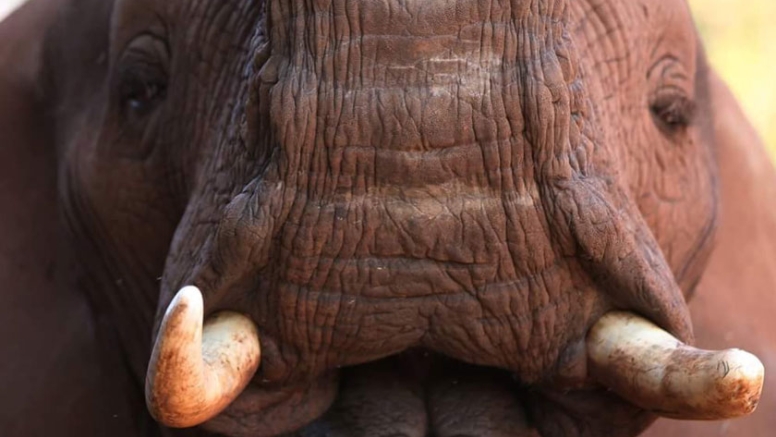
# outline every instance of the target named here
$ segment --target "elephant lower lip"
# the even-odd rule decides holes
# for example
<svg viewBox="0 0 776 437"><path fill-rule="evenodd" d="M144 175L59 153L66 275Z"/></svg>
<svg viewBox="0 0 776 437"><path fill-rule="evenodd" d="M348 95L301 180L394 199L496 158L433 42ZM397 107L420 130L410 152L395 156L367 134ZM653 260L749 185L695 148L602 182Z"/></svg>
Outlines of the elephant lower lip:
<svg viewBox="0 0 776 437"><path fill-rule="evenodd" d="M220 414L202 425L206 429L228 437L248 437L286 435L315 420L322 416L335 400L338 394L339 375L335 371L312 381L279 387L269 386L254 382L250 383L232 404Z"/></svg>
<svg viewBox="0 0 776 437"><path fill-rule="evenodd" d="M627 422L620 424L625 435L633 435L651 421L651 417L602 390L589 390L574 392L585 401L566 398L566 393L554 400L554 391L548 392L524 384L508 371L464 363L424 349L412 349L393 356L365 364L343 368L318 380L294 387L270 388L255 382L221 415L207 423L205 427L224 435L235 437L282 435L292 437L334 435L351 435L354 429L365 431L360 435L453 436L576 436L594 430L592 435L621 435L602 432L619 419L610 417L596 408L624 411ZM593 406L585 412L594 419L591 425L589 417L579 418L568 412L565 402L585 404L591 398ZM579 424L578 432L570 432L569 423Z"/></svg>
<svg viewBox="0 0 776 437"><path fill-rule="evenodd" d="M347 435L354 429L366 430L365 435L376 435L379 431L393 435L444 435L473 436L486 434L495 427L513 433L522 430L528 435L537 435L529 423L523 403L524 386L507 371L463 363L423 349L412 349L393 356L365 364L343 368L310 384L270 390L255 383L251 384L236 402L220 416L207 423L205 427L225 435L234 436L274 435L284 433L289 436ZM288 423L281 427L277 417L285 417ZM300 429L293 429L301 424L306 424Z"/></svg>

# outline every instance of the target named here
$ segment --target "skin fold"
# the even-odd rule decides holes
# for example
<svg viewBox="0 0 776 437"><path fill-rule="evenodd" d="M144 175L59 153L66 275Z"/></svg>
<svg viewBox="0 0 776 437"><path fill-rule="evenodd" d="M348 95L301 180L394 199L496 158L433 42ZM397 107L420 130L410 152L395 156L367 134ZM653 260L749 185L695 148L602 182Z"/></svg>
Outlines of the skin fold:
<svg viewBox="0 0 776 437"><path fill-rule="evenodd" d="M0 402L0 435L159 436L636 436L656 419L595 384L587 376L584 335L600 316L614 308L637 312L684 341L710 347L744 346L770 362L768 294L776 282L769 266L776 255L773 168L766 164L761 144L727 90L707 64L686 4L680 1L544 0L441 1L273 0L262 1L34 0L0 25L0 193L3 203L0 274L9 286L0 295L0 323L5 333L0 380L8 390ZM261 340L262 364L248 388L222 414L193 430L170 430L157 425L144 410L143 383L152 343L165 309L178 289L191 283L203 291L206 316L222 310L238 311L256 322ZM758 413L742 421L705 424L660 421L647 435L765 434L772 418ZM762 407L773 405L767 385Z"/></svg>

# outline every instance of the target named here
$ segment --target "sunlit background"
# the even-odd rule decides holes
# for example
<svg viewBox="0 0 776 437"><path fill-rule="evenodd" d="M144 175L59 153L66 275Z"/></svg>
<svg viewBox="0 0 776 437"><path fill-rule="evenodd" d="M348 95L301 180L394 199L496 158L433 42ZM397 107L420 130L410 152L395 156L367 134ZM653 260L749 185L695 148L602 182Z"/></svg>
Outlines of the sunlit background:
<svg viewBox="0 0 776 437"><path fill-rule="evenodd" d="M727 81L743 105L750 118L765 140L772 157L776 160L776 0L689 0L712 63ZM9 13L25 0L0 0L0 20Z"/></svg>
<svg viewBox="0 0 776 437"><path fill-rule="evenodd" d="M689 0L712 63L727 81L743 105L749 117L765 140L772 158L776 161L776 0Z"/></svg>
<svg viewBox="0 0 776 437"><path fill-rule="evenodd" d="M0 21L20 4L25 0L0 0Z"/></svg>

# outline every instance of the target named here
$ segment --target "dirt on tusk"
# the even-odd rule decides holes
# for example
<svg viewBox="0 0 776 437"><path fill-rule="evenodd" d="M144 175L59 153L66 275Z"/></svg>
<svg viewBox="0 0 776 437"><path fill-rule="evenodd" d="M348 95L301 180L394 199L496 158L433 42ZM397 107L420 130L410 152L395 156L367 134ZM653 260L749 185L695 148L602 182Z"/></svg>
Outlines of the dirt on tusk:
<svg viewBox="0 0 776 437"><path fill-rule="evenodd" d="M256 371L260 361L260 346L256 326L247 316L232 312L221 312L210 316L203 326L203 302L201 292L195 287L184 287L178 293L168 307L156 339L146 378L146 401L148 409L154 418L166 426L181 428L199 425L215 416L228 406L245 388Z"/></svg>
<svg viewBox="0 0 776 437"><path fill-rule="evenodd" d="M590 375L599 382L633 404L662 416L676 419L695 420L718 420L738 417L753 413L759 400L764 379L764 367L756 356L738 349L715 351L702 350L685 344L649 321L632 313L622 312L612 312L603 316L590 331L587 338L588 363Z"/></svg>

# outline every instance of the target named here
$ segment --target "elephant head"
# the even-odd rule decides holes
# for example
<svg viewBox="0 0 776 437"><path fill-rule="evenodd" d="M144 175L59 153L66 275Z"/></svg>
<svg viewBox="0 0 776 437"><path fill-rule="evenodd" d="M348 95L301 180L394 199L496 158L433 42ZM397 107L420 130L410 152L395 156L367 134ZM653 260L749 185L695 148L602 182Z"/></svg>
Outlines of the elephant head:
<svg viewBox="0 0 776 437"><path fill-rule="evenodd" d="M48 15L34 72L57 158L59 204L88 281L82 285L97 313L110 320L136 390L141 390L148 370L147 400L158 420L173 426L195 426L227 436L319 435L560 436L635 436L660 413L639 403L642 393L612 392L615 366L589 361L588 332L614 310L635 313L672 338L691 344L693 333L686 302L701 276L712 246L717 213L716 174L708 66L686 4L682 1L546 0L196 0L60 0L58 12Z"/></svg>

